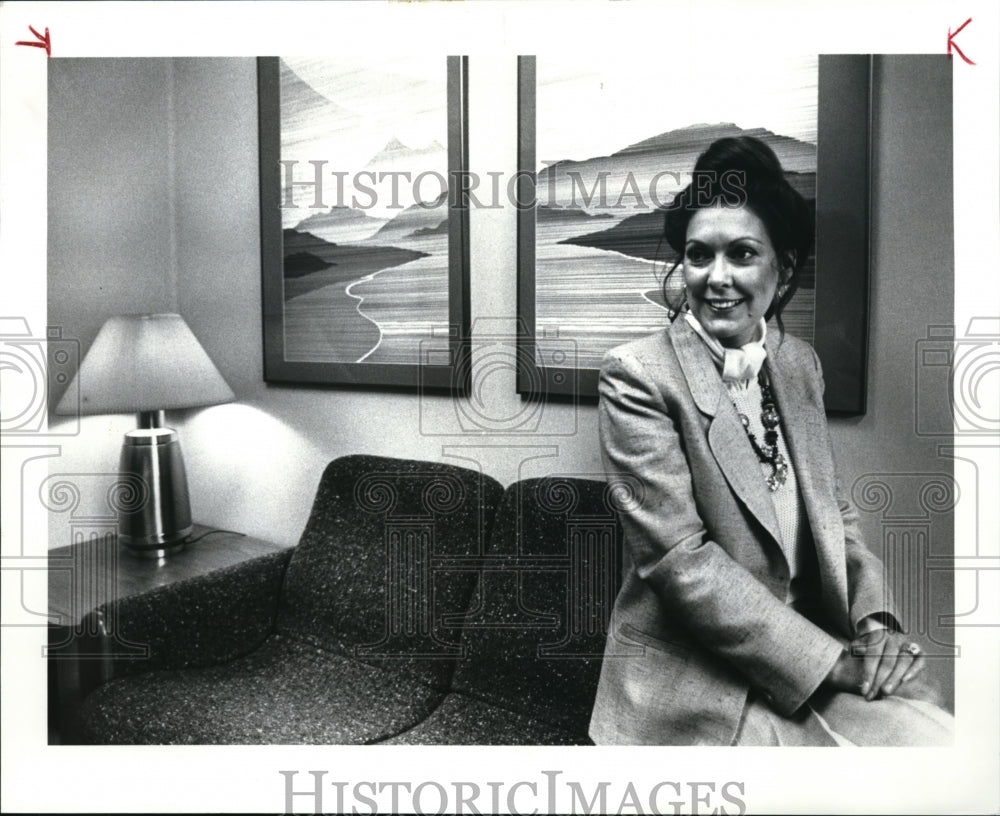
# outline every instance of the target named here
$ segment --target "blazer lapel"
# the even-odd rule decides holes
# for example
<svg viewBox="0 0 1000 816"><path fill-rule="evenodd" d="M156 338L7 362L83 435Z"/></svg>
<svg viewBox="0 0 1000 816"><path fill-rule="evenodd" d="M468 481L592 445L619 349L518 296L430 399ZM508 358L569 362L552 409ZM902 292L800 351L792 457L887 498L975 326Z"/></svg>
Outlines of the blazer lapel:
<svg viewBox="0 0 1000 816"><path fill-rule="evenodd" d="M777 332L769 332L765 345L768 353L766 365L789 449L810 529L812 533L820 569L823 599L827 609L841 611L846 619L848 610L847 601L845 547L838 507L826 497L836 496L832 464L827 452L825 417L821 414L822 408L814 404L788 369L795 367L796 363L785 366L780 347L776 349L770 340ZM812 365L812 360L805 360L800 365Z"/></svg>
<svg viewBox="0 0 1000 816"><path fill-rule="evenodd" d="M781 536L774 506L765 484L758 461L705 343L682 318L673 323L672 337L679 361L696 405L710 420L708 431L708 442L716 461L734 492L780 546Z"/></svg>

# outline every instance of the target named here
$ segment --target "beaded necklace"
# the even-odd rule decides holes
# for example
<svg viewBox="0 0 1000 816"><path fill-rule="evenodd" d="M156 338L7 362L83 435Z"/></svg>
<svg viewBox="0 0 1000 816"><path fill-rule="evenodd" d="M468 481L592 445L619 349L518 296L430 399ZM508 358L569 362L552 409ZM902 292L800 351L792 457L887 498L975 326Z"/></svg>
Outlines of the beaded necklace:
<svg viewBox="0 0 1000 816"><path fill-rule="evenodd" d="M787 462L778 449L778 428L780 424L780 417L770 387L770 382L762 366L757 377L761 390L761 421L764 428L764 445L760 444L750 427L750 420L744 413L739 413L740 420L751 444L760 461L771 466L773 472L765 479L769 490L773 492L786 482L788 470Z"/></svg>

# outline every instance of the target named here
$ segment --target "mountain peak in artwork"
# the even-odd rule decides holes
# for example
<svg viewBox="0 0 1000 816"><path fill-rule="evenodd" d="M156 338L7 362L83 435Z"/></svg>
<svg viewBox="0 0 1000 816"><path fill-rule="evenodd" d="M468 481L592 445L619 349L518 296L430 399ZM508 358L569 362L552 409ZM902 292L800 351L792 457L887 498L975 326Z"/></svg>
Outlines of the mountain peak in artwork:
<svg viewBox="0 0 1000 816"><path fill-rule="evenodd" d="M411 150L397 138L393 136L383 149L382 153L393 153Z"/></svg>
<svg viewBox="0 0 1000 816"><path fill-rule="evenodd" d="M371 240L376 241L399 240L416 235L426 235L445 231L449 215L448 204L448 191L445 190L431 202L416 203L403 210L377 232Z"/></svg>
<svg viewBox="0 0 1000 816"><path fill-rule="evenodd" d="M443 152L444 148L437 140L433 140L428 144L420 148L410 148L394 135L380 151L371 158L366 166L373 167L382 164L404 162L414 159Z"/></svg>
<svg viewBox="0 0 1000 816"><path fill-rule="evenodd" d="M445 190L431 201L417 202L409 208L409 210L420 209L436 209L444 206L448 200L448 190Z"/></svg>
<svg viewBox="0 0 1000 816"><path fill-rule="evenodd" d="M315 224L353 222L371 220L364 212L344 205L334 205L328 211L315 212L298 223L297 230L308 229L310 224Z"/></svg>
<svg viewBox="0 0 1000 816"><path fill-rule="evenodd" d="M322 239L335 243L355 243L372 235L385 223L385 219L372 217L360 210L345 206L334 205L328 210L314 212L296 225L296 229L302 232L311 232Z"/></svg>

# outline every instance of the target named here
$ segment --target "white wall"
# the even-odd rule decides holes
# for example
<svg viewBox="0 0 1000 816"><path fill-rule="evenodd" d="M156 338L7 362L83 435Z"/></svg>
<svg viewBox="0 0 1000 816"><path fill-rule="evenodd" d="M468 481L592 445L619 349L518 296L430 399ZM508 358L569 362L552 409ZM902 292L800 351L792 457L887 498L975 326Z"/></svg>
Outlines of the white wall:
<svg viewBox="0 0 1000 816"><path fill-rule="evenodd" d="M54 61L49 82L49 155L48 196L50 229L48 235L50 289L48 308L49 324L65 326L88 348L107 314L174 309L177 301L174 208L176 189L174 178L173 60L167 59L122 60L112 59L67 59Z"/></svg>
<svg viewBox="0 0 1000 816"><path fill-rule="evenodd" d="M64 338L76 339L85 353L106 318L114 314L177 311L177 294L174 143L177 128L174 119L172 58L131 60L87 58L51 60L49 65L48 222L48 325L62 328ZM79 421L79 436L65 438L60 457L50 462L51 483L57 474L73 474L70 481L80 489L79 517L107 514L104 498L109 473L116 472L122 434L135 426L134 415L84 417ZM66 513L50 515L50 546L69 544L69 508ZM50 408L55 406L65 387L52 377L60 369L49 361ZM65 434L77 421L50 416L50 429Z"/></svg>

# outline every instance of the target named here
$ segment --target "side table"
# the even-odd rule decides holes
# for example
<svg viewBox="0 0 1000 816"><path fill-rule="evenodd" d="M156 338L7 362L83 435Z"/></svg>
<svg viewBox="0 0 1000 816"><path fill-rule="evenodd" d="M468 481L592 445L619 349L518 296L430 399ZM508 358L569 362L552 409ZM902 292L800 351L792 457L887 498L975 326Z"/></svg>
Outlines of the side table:
<svg viewBox="0 0 1000 816"><path fill-rule="evenodd" d="M200 576L287 548L265 540L195 524L189 544L182 550L159 559L138 556L118 545L114 533L50 550L48 554L48 594L49 628L48 643L49 743L56 744L67 740L67 726L85 696L103 680L104 655L99 646L102 633L88 631L88 613L107 602L143 594L157 588Z"/></svg>

